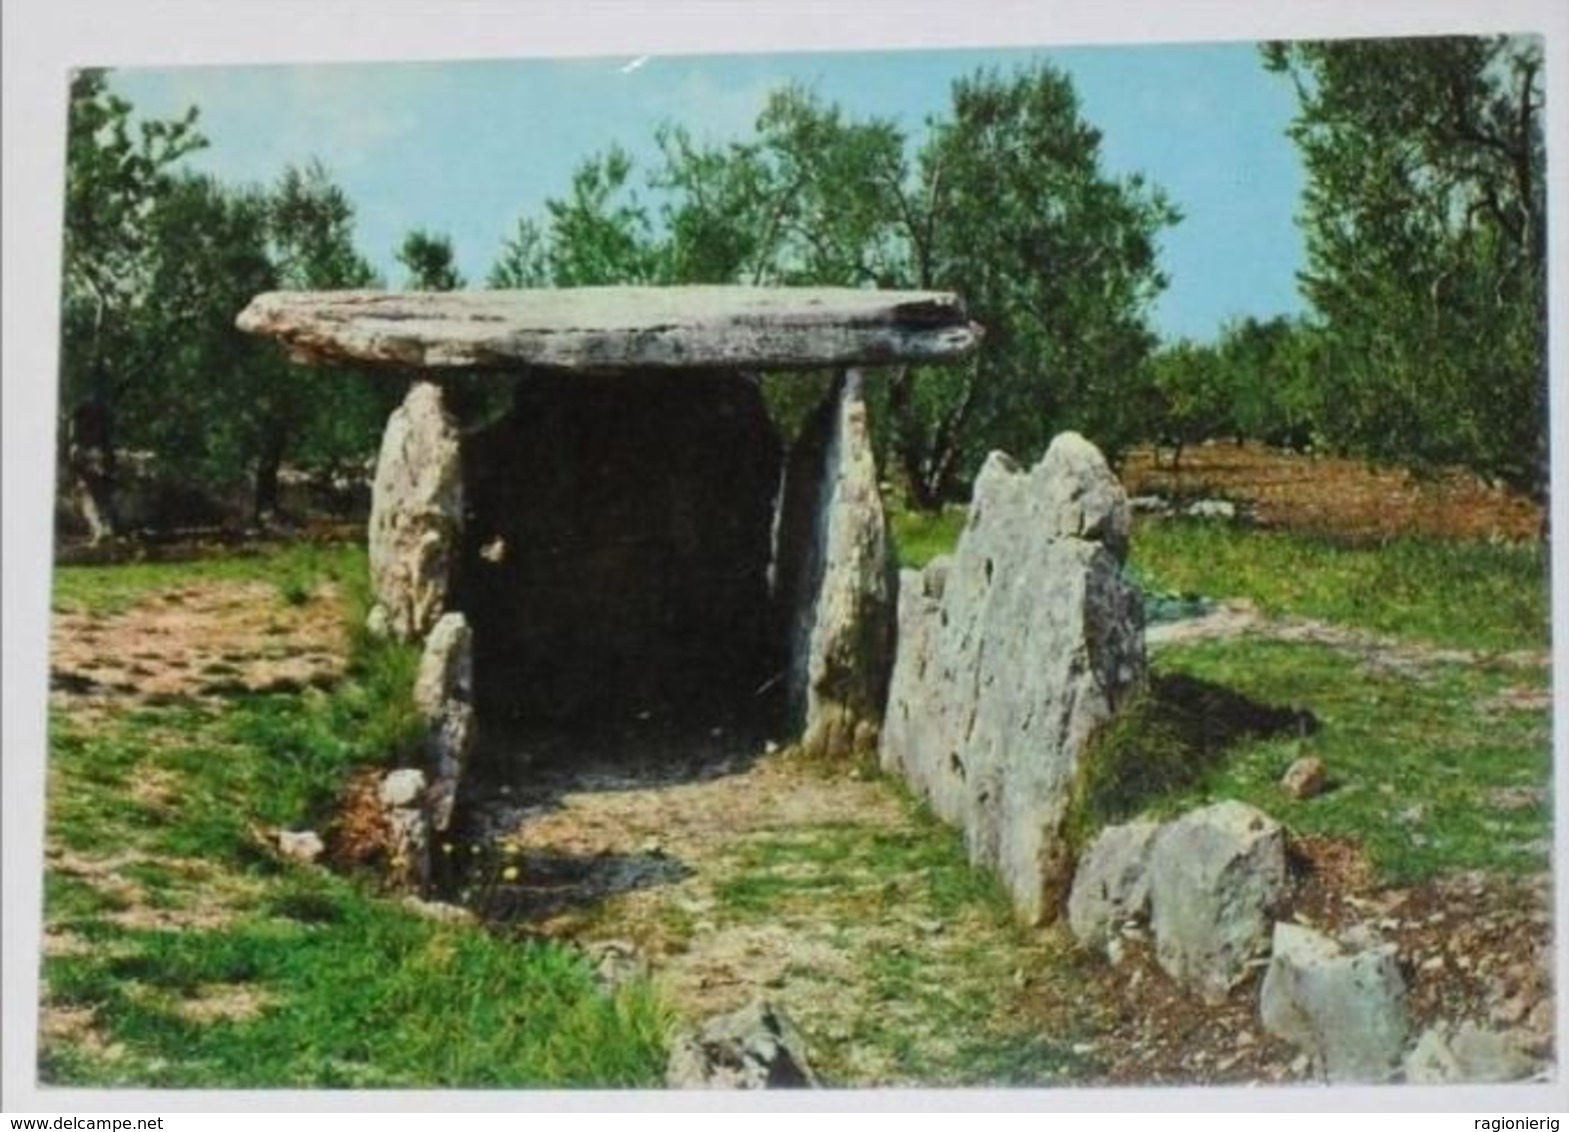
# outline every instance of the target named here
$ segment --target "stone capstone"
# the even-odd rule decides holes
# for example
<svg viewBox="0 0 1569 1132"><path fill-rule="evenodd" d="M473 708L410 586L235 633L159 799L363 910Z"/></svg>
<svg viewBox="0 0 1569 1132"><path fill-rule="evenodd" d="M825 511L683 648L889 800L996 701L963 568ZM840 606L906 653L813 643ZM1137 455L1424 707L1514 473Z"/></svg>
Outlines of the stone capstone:
<svg viewBox="0 0 1569 1132"><path fill-rule="evenodd" d="M786 469L779 514L774 585L787 651L787 690L792 718L800 729L802 748L811 754L838 757L875 751L893 661L897 572L880 495L860 373L852 370L838 380L793 447Z"/></svg>
<svg viewBox="0 0 1569 1132"><path fill-rule="evenodd" d="M1525 1047L1525 1041L1515 1034L1487 1029L1469 1021L1457 1025L1441 1021L1423 1032L1403 1063L1407 1083L1427 1085L1504 1083L1528 1078L1539 1068Z"/></svg>
<svg viewBox="0 0 1569 1132"><path fill-rule="evenodd" d="M413 698L426 727L425 756L430 783L427 798L432 828L440 833L449 827L456 798L476 740L473 686L472 633L463 613L445 613L437 622L426 639L417 674Z"/></svg>
<svg viewBox="0 0 1569 1132"><path fill-rule="evenodd" d="M1275 924L1272 953L1261 990L1260 1015L1265 1029L1297 1046L1310 1057L1316 1072L1331 1083L1380 1083L1390 1079L1398 1065L1407 1035L1405 988L1393 944L1353 948L1318 932L1289 923Z"/></svg>
<svg viewBox="0 0 1569 1132"><path fill-rule="evenodd" d="M746 1089L818 1087L818 1079L807 1061L804 1038L783 1010L767 1002L754 1002L741 1010L709 1020L698 1032L681 1035L673 1042L667 1065L666 1084L670 1088Z"/></svg>
<svg viewBox="0 0 1569 1132"><path fill-rule="evenodd" d="M457 425L443 406L441 389L430 382L417 381L387 423L376 468L369 528L369 562L376 606L371 615L370 628L402 640L418 639L428 632L447 605L463 517L464 495Z"/></svg>
<svg viewBox="0 0 1569 1132"><path fill-rule="evenodd" d="M1068 921L1075 938L1087 947L1106 948L1124 923L1147 919L1149 908L1149 858L1160 826L1157 822L1142 820L1109 827L1100 832L1082 855L1075 871L1068 904Z"/></svg>
<svg viewBox="0 0 1569 1132"><path fill-rule="evenodd" d="M586 724L598 726L700 713L708 725L730 711L756 711L758 690L780 667L767 577L782 453L756 380L740 374L676 375L652 372L611 376L533 373L518 379L511 410L484 429L465 436L463 477L469 505L454 605L472 617L476 709L487 726Z"/></svg>
<svg viewBox="0 0 1569 1132"><path fill-rule="evenodd" d="M972 352L981 338L957 296L945 292L721 286L674 286L398 293L363 291L269 293L257 296L236 319L239 329L280 339L297 362L344 362L401 369L555 370L584 372L715 369L816 369L863 364L957 360Z"/></svg>
<svg viewBox="0 0 1569 1132"><path fill-rule="evenodd" d="M1164 826L1154 841L1149 872L1151 919L1158 963L1173 979L1195 991L1205 1002L1221 1002L1245 976L1252 960L1268 946L1272 908L1286 895L1285 830L1261 811L1237 801L1223 801L1188 813Z"/></svg>
<svg viewBox="0 0 1569 1132"><path fill-rule="evenodd" d="M941 817L965 830L970 859L999 873L1022 917L1035 924L1054 919L1071 883L1071 853L1065 835L1073 786L1089 741L1146 677L1140 595L1122 574L1129 524L1124 493L1098 451L1076 433L1058 436L1042 460L1027 474L1001 452L989 456L976 482L968 518L954 554L900 578L897 651L881 741L881 765L907 779Z"/></svg>

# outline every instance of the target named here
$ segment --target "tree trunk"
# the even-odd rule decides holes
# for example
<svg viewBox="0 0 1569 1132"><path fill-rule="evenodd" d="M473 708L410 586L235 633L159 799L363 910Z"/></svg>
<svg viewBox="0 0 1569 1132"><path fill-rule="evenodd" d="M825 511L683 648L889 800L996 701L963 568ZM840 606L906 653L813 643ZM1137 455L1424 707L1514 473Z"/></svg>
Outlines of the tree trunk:
<svg viewBox="0 0 1569 1132"><path fill-rule="evenodd" d="M72 413L67 451L67 468L78 508L89 529L91 542L96 545L119 534L119 526L114 497L115 461L112 441L113 415L107 402L99 398L92 398L78 405Z"/></svg>
<svg viewBox="0 0 1569 1132"><path fill-rule="evenodd" d="M280 501L280 472L287 445L287 430L275 425L269 427L263 439L255 470L253 519L257 526L267 526L277 517Z"/></svg>
<svg viewBox="0 0 1569 1132"><path fill-rule="evenodd" d="M915 417L912 399L914 372L911 366L900 366L888 382L888 404L894 438L893 449L905 490L905 501L910 506L927 514L940 509L940 500L933 490L927 472L927 455L919 421Z"/></svg>

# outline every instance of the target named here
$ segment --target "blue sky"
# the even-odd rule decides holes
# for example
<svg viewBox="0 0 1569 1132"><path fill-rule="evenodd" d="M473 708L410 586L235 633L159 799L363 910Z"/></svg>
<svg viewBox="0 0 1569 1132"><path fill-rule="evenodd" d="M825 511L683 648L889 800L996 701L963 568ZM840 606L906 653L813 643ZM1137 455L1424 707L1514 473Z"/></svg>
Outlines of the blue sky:
<svg viewBox="0 0 1569 1132"><path fill-rule="evenodd" d="M1288 83L1263 71L1252 44L1202 45L654 57L628 70L632 58L124 69L111 81L144 115L168 117L195 103L211 145L190 161L231 182L270 182L288 164L319 158L356 203L358 245L394 287L404 278L392 255L405 233L417 226L451 236L465 276L480 282L520 214L538 214L546 197L563 192L578 161L617 142L637 156L651 156L654 127L671 120L715 141L746 135L768 92L789 81L805 82L853 115L895 118L918 136L927 117L944 112L953 79L983 66L1010 69L1044 58L1072 75L1086 118L1103 131L1103 164L1115 174L1142 172L1178 203L1185 220L1163 238L1163 263L1172 283L1153 313L1162 335L1210 339L1226 318L1300 311L1295 275L1302 265L1301 238L1293 220L1304 181L1295 149L1283 133L1295 107Z"/></svg>

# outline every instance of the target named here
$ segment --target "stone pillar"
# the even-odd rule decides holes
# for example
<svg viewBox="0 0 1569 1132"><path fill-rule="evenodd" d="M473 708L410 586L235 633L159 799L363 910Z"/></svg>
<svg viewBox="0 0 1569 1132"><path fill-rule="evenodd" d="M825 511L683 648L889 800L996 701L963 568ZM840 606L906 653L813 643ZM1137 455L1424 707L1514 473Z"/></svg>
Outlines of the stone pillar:
<svg viewBox="0 0 1569 1132"><path fill-rule="evenodd" d="M430 784L426 797L432 828L444 833L450 825L454 806L477 737L473 696L472 633L463 613L444 613L426 638L414 689L414 701L426 726L426 771Z"/></svg>
<svg viewBox="0 0 1569 1132"><path fill-rule="evenodd" d="M371 630L403 640L419 639L428 633L447 606L462 521L464 496L457 424L444 408L440 386L426 381L415 381L401 406L389 418L381 447L374 480L369 532L369 561L376 604L371 613Z"/></svg>
<svg viewBox="0 0 1569 1132"><path fill-rule="evenodd" d="M893 661L896 567L879 490L860 372L852 369L840 375L826 399L805 426L787 462L777 525L774 584L787 654L786 680L791 716L801 729L801 746L811 754L841 757L875 750Z"/></svg>

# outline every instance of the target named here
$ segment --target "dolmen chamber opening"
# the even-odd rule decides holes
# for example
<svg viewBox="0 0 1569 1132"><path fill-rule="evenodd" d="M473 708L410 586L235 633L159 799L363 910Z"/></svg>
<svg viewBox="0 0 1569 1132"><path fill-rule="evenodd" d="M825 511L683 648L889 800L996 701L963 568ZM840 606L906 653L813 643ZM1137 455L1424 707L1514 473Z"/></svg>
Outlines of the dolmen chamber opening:
<svg viewBox="0 0 1569 1132"><path fill-rule="evenodd" d="M978 478L967 525L956 554L900 576L879 489L864 392L880 366L962 362L982 339L957 295L937 292L691 286L429 293L347 292L261 294L237 319L240 329L277 338L297 362L368 368L413 380L387 424L375 472L369 530L373 631L424 645L414 697L429 726L422 783L396 793L434 829L446 829L479 726L588 728L694 705L742 714L772 698L804 750L831 758L874 752L965 831L973 860L999 871L1028 920L1051 919L1072 876L1063 841L1074 771L1088 738L1145 678L1138 596L1122 575L1128 532L1127 499L1097 450L1075 434L1063 434L1033 471L994 453ZM830 371L834 379L788 448L766 409L760 374ZM450 410L451 381L511 374L513 403L497 420L464 431Z"/></svg>

